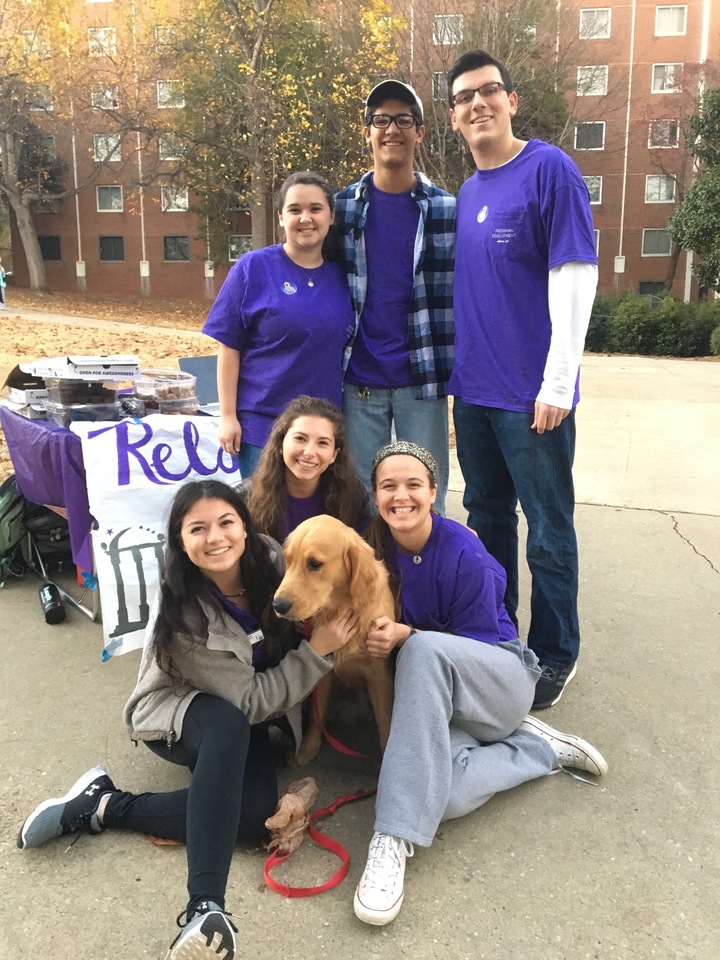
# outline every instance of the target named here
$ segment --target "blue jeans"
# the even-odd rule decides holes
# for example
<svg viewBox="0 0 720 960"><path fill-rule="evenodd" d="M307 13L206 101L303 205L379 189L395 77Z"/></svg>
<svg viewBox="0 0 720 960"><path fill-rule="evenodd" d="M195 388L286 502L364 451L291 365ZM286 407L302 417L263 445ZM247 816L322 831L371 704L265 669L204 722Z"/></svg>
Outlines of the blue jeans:
<svg viewBox="0 0 720 960"><path fill-rule="evenodd" d="M262 452L264 448L241 441L240 450L237 458L239 463L241 479L244 479L252 475L256 469Z"/></svg>
<svg viewBox="0 0 720 960"><path fill-rule="evenodd" d="M504 566L507 576L505 607L517 626L518 591L518 521L516 510L518 499L528 524L526 556L532 579L531 614L528 643L543 665L562 666L576 661L580 644L577 605L578 583L578 553L574 522L574 489L572 473L575 445L575 410L558 427L541 435L530 429L533 415L471 404L456 398L453 405L458 458L465 482L464 505L469 514L468 525L475 530L487 549Z"/></svg>
<svg viewBox="0 0 720 960"><path fill-rule="evenodd" d="M373 457L378 450L393 439L393 425L395 439L412 441L430 450L436 460L438 471L438 491L435 507L441 514L445 515L445 499L449 476L449 436L447 398L437 399L416 399L414 387L391 389L373 389L345 383L343 393L343 409L349 448L358 474L369 494L373 495L370 479L370 470Z"/></svg>

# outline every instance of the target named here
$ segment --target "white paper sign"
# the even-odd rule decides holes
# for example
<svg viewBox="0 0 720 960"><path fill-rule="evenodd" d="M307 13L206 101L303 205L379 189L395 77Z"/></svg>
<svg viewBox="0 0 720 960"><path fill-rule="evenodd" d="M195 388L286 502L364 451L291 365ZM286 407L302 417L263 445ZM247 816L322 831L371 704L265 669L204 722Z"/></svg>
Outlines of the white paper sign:
<svg viewBox="0 0 720 960"><path fill-rule="evenodd" d="M140 420L127 419L113 423L73 422L70 429L81 438L90 510L98 523L98 530L93 533L94 554L102 608L105 658L142 647L145 630L157 587L163 554L168 507L179 485L190 480L213 479L233 484L241 481L237 460L221 450L217 438L217 422L214 418L173 416L155 414Z"/></svg>

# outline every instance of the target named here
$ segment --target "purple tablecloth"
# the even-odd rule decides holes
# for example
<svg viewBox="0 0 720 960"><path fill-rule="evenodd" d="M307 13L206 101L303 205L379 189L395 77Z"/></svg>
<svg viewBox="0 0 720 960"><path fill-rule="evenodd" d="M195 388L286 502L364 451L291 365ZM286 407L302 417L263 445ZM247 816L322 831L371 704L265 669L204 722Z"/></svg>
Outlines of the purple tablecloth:
<svg viewBox="0 0 720 960"><path fill-rule="evenodd" d="M89 509L84 465L80 438L67 429L45 420L30 420L0 406L0 423L4 431L15 473L18 490L29 500L35 503L66 508L67 513L71 545L74 562L84 571L92 571L93 567L90 533L93 522Z"/></svg>

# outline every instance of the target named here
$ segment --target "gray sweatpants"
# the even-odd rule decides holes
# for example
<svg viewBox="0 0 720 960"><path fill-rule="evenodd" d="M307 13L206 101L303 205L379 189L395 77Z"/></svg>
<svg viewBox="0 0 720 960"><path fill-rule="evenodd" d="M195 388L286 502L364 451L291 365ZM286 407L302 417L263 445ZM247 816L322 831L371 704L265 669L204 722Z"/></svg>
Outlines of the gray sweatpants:
<svg viewBox="0 0 720 960"><path fill-rule="evenodd" d="M428 631L412 635L398 651L395 696L390 735L383 760L377 791L375 830L425 846L430 846L441 821L466 815L490 799L494 794L552 772L559 766L552 748L540 737L516 730L531 708L539 669L535 655L519 639L492 645L462 637Z"/></svg>

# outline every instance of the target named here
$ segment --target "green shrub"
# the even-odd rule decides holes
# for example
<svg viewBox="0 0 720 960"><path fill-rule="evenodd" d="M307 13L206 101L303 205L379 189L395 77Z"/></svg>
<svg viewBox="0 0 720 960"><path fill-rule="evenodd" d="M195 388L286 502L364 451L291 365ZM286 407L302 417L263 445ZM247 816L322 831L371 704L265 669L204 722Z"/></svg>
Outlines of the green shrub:
<svg viewBox="0 0 720 960"><path fill-rule="evenodd" d="M713 331L710 338L710 350L713 355L720 356L720 326L717 326Z"/></svg>
<svg viewBox="0 0 720 960"><path fill-rule="evenodd" d="M595 298L585 341L585 349L591 352L608 352L612 350L613 340L613 321L619 298L598 293Z"/></svg>
<svg viewBox="0 0 720 960"><path fill-rule="evenodd" d="M659 311L651 306L648 299L633 293L624 296L618 306L614 316L612 346L616 352L628 354L654 355L658 353L657 346L661 325Z"/></svg>

